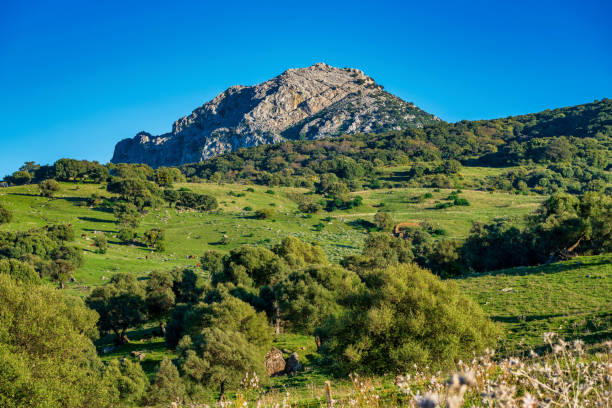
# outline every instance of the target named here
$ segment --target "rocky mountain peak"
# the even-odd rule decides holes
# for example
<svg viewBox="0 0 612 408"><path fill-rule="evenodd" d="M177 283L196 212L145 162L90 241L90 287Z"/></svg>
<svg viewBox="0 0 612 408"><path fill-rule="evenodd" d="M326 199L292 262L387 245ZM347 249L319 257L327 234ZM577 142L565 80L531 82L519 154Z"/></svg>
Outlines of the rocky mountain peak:
<svg viewBox="0 0 612 408"><path fill-rule="evenodd" d="M435 117L384 91L375 81L360 70L352 68L336 68L324 63L318 63L305 68L289 69L276 77L254 86L232 86L188 115L177 120L173 125L170 133L154 136L142 131L132 139L125 139L117 144L112 162L131 162L146 163L155 167L163 165L176 165L203 160L227 151L267 143L275 143L290 139L315 139L359 132L373 132L417 126L436 121Z"/></svg>

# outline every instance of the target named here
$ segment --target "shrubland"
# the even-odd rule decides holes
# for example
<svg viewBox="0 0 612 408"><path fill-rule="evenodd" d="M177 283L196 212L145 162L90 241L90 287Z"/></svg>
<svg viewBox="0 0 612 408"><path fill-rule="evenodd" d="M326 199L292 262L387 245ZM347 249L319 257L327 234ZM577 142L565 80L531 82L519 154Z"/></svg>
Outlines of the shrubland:
<svg viewBox="0 0 612 408"><path fill-rule="evenodd" d="M373 135L342 136L334 140L294 141L239 150L201 163L171 168L62 159L46 167L29 162L5 180L14 186L0 190L0 320L0 401L7 406L195 406L223 399L225 404L264 406L321 406L324 380L331 380L337 406L535 405L590 405L609 399L610 329L610 266L612 207L610 196L609 99L585 105L496 120L446 123ZM268 377L263 360L273 344L285 358L299 350L302 367L289 375ZM541 334L555 330L560 337L554 342ZM290 395L278 396L285 386L291 389Z"/></svg>

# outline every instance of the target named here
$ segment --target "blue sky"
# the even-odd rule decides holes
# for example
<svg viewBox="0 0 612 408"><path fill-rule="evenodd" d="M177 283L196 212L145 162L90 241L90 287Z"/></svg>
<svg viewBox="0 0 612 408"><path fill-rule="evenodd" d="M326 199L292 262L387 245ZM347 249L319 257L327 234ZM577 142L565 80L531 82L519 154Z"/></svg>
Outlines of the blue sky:
<svg viewBox="0 0 612 408"><path fill-rule="evenodd" d="M106 162L111 158L115 142L144 130L157 134L169 131L174 120L190 112L233 84L251 85L273 77L286 69L324 62L340 67L359 67L389 91L448 121L499 117L582 103L612 96L612 1L387 1L371 2L345 1L274 2L140 1L36 1L4 0L0 18L0 177L17 169L26 159L48 164L64 156Z"/></svg>

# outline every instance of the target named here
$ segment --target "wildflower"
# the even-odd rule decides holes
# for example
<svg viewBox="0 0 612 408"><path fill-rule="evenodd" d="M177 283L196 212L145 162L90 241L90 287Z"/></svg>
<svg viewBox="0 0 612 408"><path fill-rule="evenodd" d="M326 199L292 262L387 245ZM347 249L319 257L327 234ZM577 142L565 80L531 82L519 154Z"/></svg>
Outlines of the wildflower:
<svg viewBox="0 0 612 408"><path fill-rule="evenodd" d="M555 354L559 354L563 352L565 349L565 347L564 346L560 344L557 344L553 346L553 351Z"/></svg>
<svg viewBox="0 0 612 408"><path fill-rule="evenodd" d="M522 407L525 408L536 408L538 405L538 401L528 393L523 397L523 402Z"/></svg>
<svg viewBox="0 0 612 408"><path fill-rule="evenodd" d="M556 333L552 332L545 332L543 335L543 339L545 343L551 343L553 338L556 336Z"/></svg>
<svg viewBox="0 0 612 408"><path fill-rule="evenodd" d="M575 340L573 343L574 350L579 354L582 355L584 352L584 342L580 340Z"/></svg>

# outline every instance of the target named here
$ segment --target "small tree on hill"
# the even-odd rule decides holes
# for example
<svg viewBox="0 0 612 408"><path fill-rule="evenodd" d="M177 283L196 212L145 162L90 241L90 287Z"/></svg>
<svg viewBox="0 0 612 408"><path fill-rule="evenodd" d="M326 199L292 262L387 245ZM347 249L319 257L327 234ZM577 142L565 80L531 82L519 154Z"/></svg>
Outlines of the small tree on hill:
<svg viewBox="0 0 612 408"><path fill-rule="evenodd" d="M11 174L13 175L9 177L10 182L16 185L22 185L27 184L31 182L32 178L31 174L27 171L18 171Z"/></svg>
<svg viewBox="0 0 612 408"><path fill-rule="evenodd" d="M65 289L65 284L71 279L73 272L76 270L76 266L72 263L66 260L62 259L58 259L48 263L47 266L49 276L58 282L61 289Z"/></svg>
<svg viewBox="0 0 612 408"><path fill-rule="evenodd" d="M38 184L42 196L50 198L58 191L60 190L60 186L58 182L52 179L48 179L50 180L45 180Z"/></svg>
<svg viewBox="0 0 612 408"><path fill-rule="evenodd" d="M393 229L393 220L391 216L388 212L380 211L375 214L374 218L374 222L378 228L382 231L387 231L391 230L392 227Z"/></svg>
<svg viewBox="0 0 612 408"><path fill-rule="evenodd" d="M115 359L110 361L105 368L104 376L106 381L115 388L119 396L120 402L136 404L142 400L149 386L149 381L140 364L136 362L126 359L121 362Z"/></svg>
<svg viewBox="0 0 612 408"><path fill-rule="evenodd" d="M98 323L99 328L104 332L112 332L116 335L118 343L123 344L128 341L125 335L126 331L131 327L141 324L144 320L146 315L145 298L146 294L144 288L135 276L123 273L120 273L113 276L107 285L95 288L87 300L88 306L98 312L100 316Z"/></svg>
<svg viewBox="0 0 612 408"><path fill-rule="evenodd" d="M47 236L57 242L67 242L75 240L75 234L73 229L70 225L64 224L59 224L55 225L52 225L47 228Z"/></svg>
<svg viewBox="0 0 612 408"><path fill-rule="evenodd" d="M219 400L223 399L227 389L235 389L239 384L245 373L256 372L263 376L263 357L254 345L250 344L242 333L231 331L225 331L216 327L204 329L199 336L199 340L195 345L190 337L185 337L179 344L177 351L181 357L181 366L187 377L193 381L209 387L216 387L219 391Z"/></svg>
<svg viewBox="0 0 612 408"><path fill-rule="evenodd" d="M471 299L461 293L452 282L442 281L437 277L413 264L403 264L380 270L371 271L363 277L368 288L359 296L351 298L351 311L329 321L320 331L323 341L323 350L339 372L349 373L355 370L378 374L404 372L416 364L420 366L431 365L442 368L451 366L460 359L467 359L493 345L498 334L497 328Z"/></svg>
<svg viewBox="0 0 612 408"><path fill-rule="evenodd" d="M147 230L144 235L144 243L149 247L155 248L156 252L163 252L165 249L165 231L160 228L152 228L154 229Z"/></svg>
<svg viewBox="0 0 612 408"><path fill-rule="evenodd" d="M178 369L168 358L164 358L156 372L155 377L150 392L146 395L146 399L149 404L157 404L168 403L177 399L182 399L186 393L184 385L179 375Z"/></svg>
<svg viewBox="0 0 612 408"><path fill-rule="evenodd" d="M146 302L148 314L151 319L159 322L162 335L165 335L165 324L175 303L175 295L173 289L174 283L174 279L171 273L167 271L153 271L149 276L146 288Z"/></svg>
<svg viewBox="0 0 612 408"><path fill-rule="evenodd" d="M13 213L9 210L0 204L0 225L8 223L12 221L13 217Z"/></svg>
<svg viewBox="0 0 612 408"><path fill-rule="evenodd" d="M94 244L97 249L98 253L102 254L106 253L108 244L105 234L101 233L100 234L96 234L93 239L94 240Z"/></svg>

